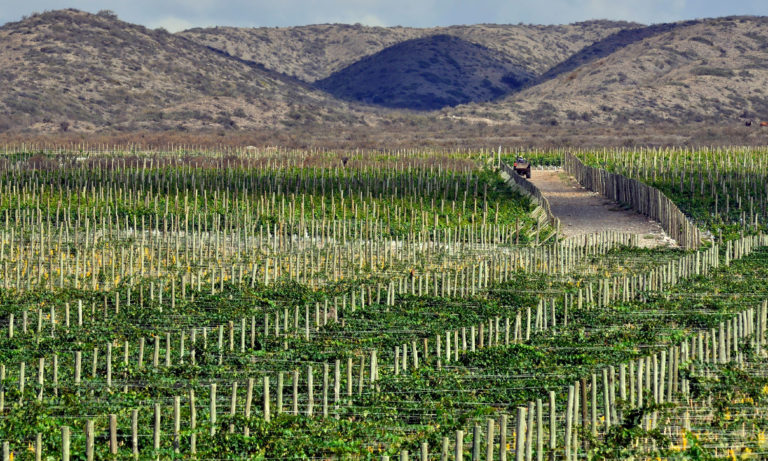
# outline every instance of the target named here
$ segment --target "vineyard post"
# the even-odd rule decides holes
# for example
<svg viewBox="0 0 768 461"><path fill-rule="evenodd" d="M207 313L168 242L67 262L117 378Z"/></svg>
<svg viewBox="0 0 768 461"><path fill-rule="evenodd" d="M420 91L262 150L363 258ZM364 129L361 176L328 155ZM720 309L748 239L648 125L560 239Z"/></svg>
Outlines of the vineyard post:
<svg viewBox="0 0 768 461"><path fill-rule="evenodd" d="M25 362L21 362L20 364L19 379L19 383L20 403L23 402L23 396L25 385Z"/></svg>
<svg viewBox="0 0 768 461"><path fill-rule="evenodd" d="M174 425L173 438L174 452L179 454L180 440L180 418L181 420L180 397L178 396L174 396L173 401L173 409Z"/></svg>
<svg viewBox="0 0 768 461"><path fill-rule="evenodd" d="M464 431L462 430L456 430L455 437L455 461L463 461L463 455L464 451L463 447Z"/></svg>
<svg viewBox="0 0 768 461"><path fill-rule="evenodd" d="M131 436L132 452L135 459L137 459L139 454L138 445L138 410L134 408L131 412Z"/></svg>
<svg viewBox="0 0 768 461"><path fill-rule="evenodd" d="M94 453L94 425L93 420L88 419L86 422L85 434L86 442L86 457L87 461L93 461Z"/></svg>
<svg viewBox="0 0 768 461"><path fill-rule="evenodd" d="M117 414L109 414L109 450L111 455L117 454Z"/></svg>
<svg viewBox="0 0 768 461"><path fill-rule="evenodd" d="M493 461L494 447L494 421L492 418L488 418L486 422L487 426L486 431L486 461Z"/></svg>
<svg viewBox="0 0 768 461"><path fill-rule="evenodd" d="M526 434L525 453L526 461L532 461L533 440L534 424L534 413L535 409L533 401L529 401L527 411Z"/></svg>
<svg viewBox="0 0 768 461"><path fill-rule="evenodd" d="M271 420L270 413L270 401L269 392L270 394L269 385L269 377L264 375L263 380L263 416L265 421L268 422Z"/></svg>
<svg viewBox="0 0 768 461"><path fill-rule="evenodd" d="M107 345L107 387L110 388L112 387L112 344L110 341Z"/></svg>
<svg viewBox="0 0 768 461"><path fill-rule="evenodd" d="M557 448L557 409L555 406L555 391L549 391L549 457L550 461L553 461L555 458L555 451Z"/></svg>
<svg viewBox="0 0 768 461"><path fill-rule="evenodd" d="M298 415L298 389L299 373L298 369L293 371L292 382L292 415Z"/></svg>
<svg viewBox="0 0 768 461"><path fill-rule="evenodd" d="M537 461L543 461L543 449L544 445L543 434L543 403L541 398L537 398L536 402L537 428Z"/></svg>
<svg viewBox="0 0 768 461"><path fill-rule="evenodd" d="M197 436L196 429L196 410L194 389L190 389L189 393L190 407L190 427L191 431L190 440L190 452L194 455L196 452L196 440Z"/></svg>
<svg viewBox="0 0 768 461"><path fill-rule="evenodd" d="M608 379L608 370L605 368L602 369L603 385L603 391L604 411L605 429L606 433L610 429L611 425L610 401L610 397Z"/></svg>
<svg viewBox="0 0 768 461"><path fill-rule="evenodd" d="M307 378L308 400L306 414L309 418L313 416L314 399L313 373L313 369L311 365L308 365Z"/></svg>
<svg viewBox="0 0 768 461"><path fill-rule="evenodd" d="M566 460L570 461L572 458L571 454L572 448L572 432L573 422L574 390L574 386L570 385L568 390L568 394L566 412L566 419L565 421L566 425L565 432L565 446Z"/></svg>
<svg viewBox="0 0 768 461"><path fill-rule="evenodd" d="M36 433L34 452L35 450L35 461L41 461L42 457L42 433Z"/></svg>
<svg viewBox="0 0 768 461"><path fill-rule="evenodd" d="M500 422L499 435L500 436L499 443L499 461L507 461L507 443L508 415L502 414L500 418Z"/></svg>
<svg viewBox="0 0 768 461"><path fill-rule="evenodd" d="M210 408L209 412L210 416L210 436L213 437L216 431L215 429L216 419L216 383L210 383Z"/></svg>
<svg viewBox="0 0 768 461"><path fill-rule="evenodd" d="M161 429L161 412L160 403L154 403L154 414L153 437L153 448L155 452L159 451L160 447Z"/></svg>
<svg viewBox="0 0 768 461"><path fill-rule="evenodd" d="M527 407L518 407L517 410L516 440L516 461L525 461L526 434L526 419Z"/></svg>
<svg viewBox="0 0 768 461"><path fill-rule="evenodd" d="M61 426L62 448L62 461L70 461L70 426ZM5 446L4 449L5 452Z"/></svg>
<svg viewBox="0 0 768 461"><path fill-rule="evenodd" d="M45 357L39 358L38 375L38 383L39 389L37 398L38 402L42 402L44 391L44 382L45 376L44 372L45 366Z"/></svg>
<svg viewBox="0 0 768 461"><path fill-rule="evenodd" d="M326 361L323 365L323 380L322 401L322 405L323 418L328 418L328 398L329 376L329 366Z"/></svg>

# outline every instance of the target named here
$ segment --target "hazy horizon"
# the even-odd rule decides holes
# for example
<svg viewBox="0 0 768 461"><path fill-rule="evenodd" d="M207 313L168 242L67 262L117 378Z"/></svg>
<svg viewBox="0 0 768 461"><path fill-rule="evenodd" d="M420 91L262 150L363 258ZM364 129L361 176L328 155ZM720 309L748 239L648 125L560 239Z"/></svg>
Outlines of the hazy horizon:
<svg viewBox="0 0 768 461"><path fill-rule="evenodd" d="M521 0L512 2L501 0L480 0L473 2L454 0L443 1L433 0L415 2L404 0L286 0L280 3L263 1L231 0L194 0L183 2L179 0L136 0L130 4L116 1L73 0L66 4L53 0L31 0L22 2L14 1L0 9L0 24L17 21L36 12L68 8L74 8L94 13L104 9L111 10L122 20L155 28L162 27L172 32L195 27L228 26L251 27L281 27L328 23L362 24L372 26L389 26L428 27L484 23L513 24L517 23L550 25L602 19L630 21L646 24L710 17L742 15L768 15L768 3L763 0L744 0L738 2L675 0L649 0L641 3L636 0Z"/></svg>

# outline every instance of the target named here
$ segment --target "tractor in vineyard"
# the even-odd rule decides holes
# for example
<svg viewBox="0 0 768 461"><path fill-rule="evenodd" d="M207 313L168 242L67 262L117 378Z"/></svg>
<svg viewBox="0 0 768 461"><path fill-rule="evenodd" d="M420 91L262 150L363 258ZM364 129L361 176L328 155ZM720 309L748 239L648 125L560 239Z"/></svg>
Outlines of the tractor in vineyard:
<svg viewBox="0 0 768 461"><path fill-rule="evenodd" d="M522 175L529 179L531 178L531 167L530 162L525 159L524 157L518 156L513 164L514 171L520 175Z"/></svg>

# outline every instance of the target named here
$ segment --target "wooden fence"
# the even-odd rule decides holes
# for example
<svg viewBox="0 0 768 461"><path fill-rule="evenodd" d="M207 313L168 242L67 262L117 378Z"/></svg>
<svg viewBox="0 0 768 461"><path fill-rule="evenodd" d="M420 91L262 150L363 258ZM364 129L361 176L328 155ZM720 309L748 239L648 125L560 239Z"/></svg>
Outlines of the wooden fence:
<svg viewBox="0 0 768 461"><path fill-rule="evenodd" d="M500 169L506 173L515 184L536 201L545 213L548 221L558 235L559 233L560 225L560 221L552 212L549 202L535 185L515 172L514 168L503 162L500 162ZM557 241L557 234L555 239Z"/></svg>
<svg viewBox="0 0 768 461"><path fill-rule="evenodd" d="M636 211L659 222L666 233L678 243L683 249L697 249L701 244L703 235L700 229L665 195L657 189L634 179L630 179L622 175L609 172L603 169L587 166L577 157L570 153L565 153L563 157L563 167L565 171L577 179L582 186L592 191L600 193L617 202L629 205Z"/></svg>

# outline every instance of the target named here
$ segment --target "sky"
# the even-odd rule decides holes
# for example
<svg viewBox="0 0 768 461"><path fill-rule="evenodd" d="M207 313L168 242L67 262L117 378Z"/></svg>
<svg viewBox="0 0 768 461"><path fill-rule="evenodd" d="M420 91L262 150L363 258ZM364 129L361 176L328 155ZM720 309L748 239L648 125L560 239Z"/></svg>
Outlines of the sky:
<svg viewBox="0 0 768 461"><path fill-rule="evenodd" d="M647 24L699 18L738 15L768 15L768 0L127 0L70 0L66 2L51 0L0 0L0 24L17 20L34 12L66 8L74 8L94 13L106 9L114 12L123 20L153 28L162 27L172 32L194 27L205 27L218 25L246 27L285 26L325 23L359 23L367 25L423 27L483 23L518 24L562 24L592 19L626 20Z"/></svg>

